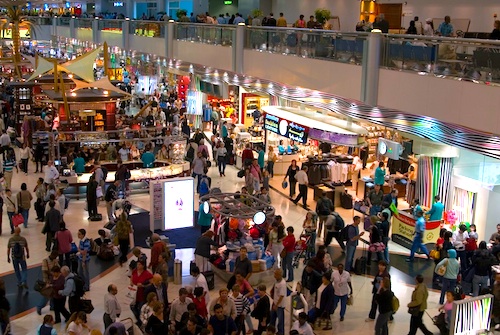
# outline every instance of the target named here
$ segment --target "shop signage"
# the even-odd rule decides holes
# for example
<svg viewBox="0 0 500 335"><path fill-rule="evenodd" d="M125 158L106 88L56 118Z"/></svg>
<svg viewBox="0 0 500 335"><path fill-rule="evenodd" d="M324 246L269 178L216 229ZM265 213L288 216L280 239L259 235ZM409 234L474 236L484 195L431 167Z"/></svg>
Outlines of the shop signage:
<svg viewBox="0 0 500 335"><path fill-rule="evenodd" d="M309 136L320 141L330 142L336 144L350 146L358 146L358 135L337 133L329 132L324 130L316 129L309 129Z"/></svg>
<svg viewBox="0 0 500 335"><path fill-rule="evenodd" d="M399 214L394 214L392 222L392 235L391 237L394 242L411 250L411 247L413 242L416 220L411 216L402 212L397 213ZM439 236L440 228L441 221L427 221L426 224L426 229L422 239L423 244L427 244L432 246L436 241Z"/></svg>
<svg viewBox="0 0 500 335"><path fill-rule="evenodd" d="M308 135L309 129L308 127L292 122L270 114L265 115L264 127L265 129L275 133L284 137L286 137L299 143L306 143Z"/></svg>

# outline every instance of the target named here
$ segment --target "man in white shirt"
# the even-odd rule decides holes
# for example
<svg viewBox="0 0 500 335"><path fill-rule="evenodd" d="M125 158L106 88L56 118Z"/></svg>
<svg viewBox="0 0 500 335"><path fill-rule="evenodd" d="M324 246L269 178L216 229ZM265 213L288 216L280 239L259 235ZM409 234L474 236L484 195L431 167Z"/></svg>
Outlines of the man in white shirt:
<svg viewBox="0 0 500 335"><path fill-rule="evenodd" d="M183 325L181 322L182 315L188 311L187 306L193 302L191 298L187 297L188 293L186 288L179 288L179 297L173 301L170 308L170 312L169 319L172 325L173 331L179 331L182 329Z"/></svg>
<svg viewBox="0 0 500 335"><path fill-rule="evenodd" d="M107 329L112 323L116 322L117 318L121 315L121 307L116 297L116 295L118 292L117 286L111 283L108 287L108 293L105 294L104 299L104 314L103 318L104 324L104 329Z"/></svg>
<svg viewBox="0 0 500 335"><path fill-rule="evenodd" d="M340 317L340 321L343 321L345 315L348 297L349 293L351 296L353 291L352 289L350 273L348 271L344 271L344 264L338 264L337 271L333 271L331 278L334 288L334 312L337 307L340 300L341 306Z"/></svg>
<svg viewBox="0 0 500 335"><path fill-rule="evenodd" d="M55 166L54 167L53 161L48 161L45 170L44 183L48 185L52 184L53 182L59 178L59 173Z"/></svg>
<svg viewBox="0 0 500 335"><path fill-rule="evenodd" d="M271 310L271 325L276 326L276 320L278 320L277 333L284 334L284 321L285 299L287 291L286 282L283 277L283 273L281 269L276 269L274 272L274 277L276 281L272 290L272 296L273 302Z"/></svg>
<svg viewBox="0 0 500 335"><path fill-rule="evenodd" d="M296 199L292 201L297 205L298 201L302 198L303 208L307 210L307 202L308 180L308 174L307 176L308 167L306 166L302 166L302 169L296 173L295 178L298 184L299 192L299 194Z"/></svg>
<svg viewBox="0 0 500 335"><path fill-rule="evenodd" d="M210 298L207 280L206 279L204 275L200 273L200 271L198 267L194 267L191 272L191 274L195 279L195 283L194 287L202 287L204 291L204 295L206 304L208 307L210 304Z"/></svg>
<svg viewBox="0 0 500 335"><path fill-rule="evenodd" d="M298 316L298 320L297 320L293 323L292 330L296 330L301 335L315 335L311 326L307 321L308 317L306 313L305 312L301 312Z"/></svg>
<svg viewBox="0 0 500 335"><path fill-rule="evenodd" d="M461 224L458 230L455 231L452 236L452 241L453 245L457 252L457 256L460 260L460 263L462 271L465 271L467 267L467 256L465 248L469 236L467 231L467 227L463 224Z"/></svg>

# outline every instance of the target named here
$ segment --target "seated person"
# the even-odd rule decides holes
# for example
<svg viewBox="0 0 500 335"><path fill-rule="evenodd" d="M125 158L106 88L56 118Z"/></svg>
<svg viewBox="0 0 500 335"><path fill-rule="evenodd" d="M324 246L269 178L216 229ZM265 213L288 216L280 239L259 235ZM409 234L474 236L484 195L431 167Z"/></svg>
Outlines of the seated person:
<svg viewBox="0 0 500 335"><path fill-rule="evenodd" d="M99 247L104 244L108 244L112 242L111 241L110 234L103 229L99 229L98 231L99 237L94 240L94 241Z"/></svg>

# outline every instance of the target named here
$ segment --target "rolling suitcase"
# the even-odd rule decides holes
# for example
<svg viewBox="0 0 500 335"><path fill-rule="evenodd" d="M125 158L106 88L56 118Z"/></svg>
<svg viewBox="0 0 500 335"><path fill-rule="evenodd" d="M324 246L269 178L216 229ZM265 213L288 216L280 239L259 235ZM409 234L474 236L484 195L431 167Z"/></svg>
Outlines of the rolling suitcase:
<svg viewBox="0 0 500 335"><path fill-rule="evenodd" d="M341 193L340 196L341 204L342 208L347 209L352 209L353 207L353 199L351 195L349 193L345 192L343 193Z"/></svg>
<svg viewBox="0 0 500 335"><path fill-rule="evenodd" d="M361 275L366 273L366 268L367 260L365 256L363 256L355 260L354 272L358 275Z"/></svg>
<svg viewBox="0 0 500 335"><path fill-rule="evenodd" d="M208 289L211 290L213 290L215 287L215 276L213 271L206 271L202 273L205 277L208 285Z"/></svg>

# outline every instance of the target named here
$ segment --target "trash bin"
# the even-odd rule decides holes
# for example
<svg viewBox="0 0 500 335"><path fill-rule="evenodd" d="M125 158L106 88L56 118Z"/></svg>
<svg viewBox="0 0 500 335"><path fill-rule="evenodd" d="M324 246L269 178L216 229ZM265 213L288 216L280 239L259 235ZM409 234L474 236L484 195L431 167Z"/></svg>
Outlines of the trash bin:
<svg viewBox="0 0 500 335"><path fill-rule="evenodd" d="M175 259L174 262L174 284L179 285L183 284L182 283L182 261L178 259Z"/></svg>

